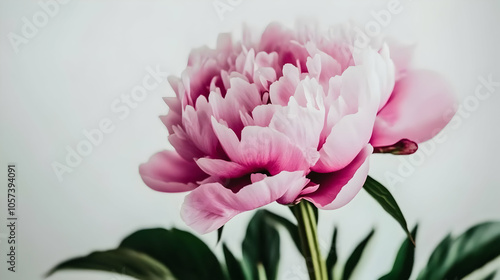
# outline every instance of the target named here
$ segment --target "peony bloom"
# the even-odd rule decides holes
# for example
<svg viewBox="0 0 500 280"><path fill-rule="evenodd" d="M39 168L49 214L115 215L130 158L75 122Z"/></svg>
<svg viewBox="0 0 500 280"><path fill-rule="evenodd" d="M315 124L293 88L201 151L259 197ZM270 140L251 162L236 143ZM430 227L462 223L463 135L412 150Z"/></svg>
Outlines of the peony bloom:
<svg viewBox="0 0 500 280"><path fill-rule="evenodd" d="M163 192L190 192L185 199L181 213L183 220L200 233L210 232L222 226L238 213L255 209L276 201L282 204L294 204L305 198L321 209L336 209L348 203L361 190L368 173L368 158L374 150L379 152L410 153L416 150L416 143L428 140L450 120L443 118L443 112L452 108L453 98L445 82L433 72L409 69L411 48L378 41L359 49L354 30L349 26L339 27L324 35L307 27L293 31L276 24L270 24L256 43L251 40L248 31L244 35L243 42L234 44L228 34L219 35L216 49L202 48L194 50L190 55L187 68L179 78L169 78L177 97L166 97L165 101L170 109L169 113L161 118L169 132L169 141L176 151L163 151L151 157L139 170L143 180L152 189Z"/></svg>

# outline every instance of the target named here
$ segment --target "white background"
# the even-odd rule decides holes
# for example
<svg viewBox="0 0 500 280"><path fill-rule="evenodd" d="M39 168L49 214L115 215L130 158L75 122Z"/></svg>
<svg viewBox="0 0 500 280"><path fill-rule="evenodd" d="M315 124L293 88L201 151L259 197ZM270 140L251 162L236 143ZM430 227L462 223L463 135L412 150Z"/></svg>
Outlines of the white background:
<svg viewBox="0 0 500 280"><path fill-rule="evenodd" d="M206 44L214 48L218 32L231 32L239 38L244 22L260 33L269 22L277 21L291 27L297 19L315 19L323 28L352 19L362 26L374 18L371 13L386 9L388 1L257 1L243 0L220 19L210 1L69 1L16 52L8 37L11 32L22 36L23 16L29 20L42 9L36 1L2 0L0 6L0 170L0 202L0 271L1 279L41 279L43 274L60 261L91 252L115 247L123 237L140 228L155 227L175 227L187 229L178 215L184 194L166 194L154 192L144 185L138 173L138 165L160 150L169 148L166 130L157 117L168 112L160 97L174 94L165 81L122 121L109 109L113 100L140 84L148 66L159 67L170 74L178 76L185 66L190 49ZM449 232L458 233L479 222L500 219L500 183L498 166L500 135L498 131L500 87L462 119L460 125L445 130L446 140L420 159L414 158L414 172L396 184L390 184L385 176L389 171L396 175L402 163L400 158L389 155L372 155L370 174L388 186L399 203L411 228L419 222L415 272L423 267L433 247ZM414 66L438 71L449 80L460 102L473 95L480 75L500 82L499 1L451 1L401 0L402 12L393 16L388 26L381 28L384 32L405 42L417 43ZM388 272L405 233L363 190L351 203L338 211L320 212L320 234L326 253L334 225L339 227L338 248L342 264L354 247L374 226L377 230L355 279L374 279ZM60 183L50 165L55 161L65 163L66 146L75 147L83 138L82 129L95 129L102 118L110 118L117 127ZM18 190L17 273L8 272L6 266L6 165L14 161L18 167ZM302 261L287 236L283 235L280 279L305 279ZM241 255L240 244L251 212L237 216L226 225L223 239L237 255ZM126 279L108 273L69 271L55 274L49 279ZM275 204L267 208L292 218L287 208ZM216 233L201 237L214 248ZM484 270L500 269L497 262Z"/></svg>

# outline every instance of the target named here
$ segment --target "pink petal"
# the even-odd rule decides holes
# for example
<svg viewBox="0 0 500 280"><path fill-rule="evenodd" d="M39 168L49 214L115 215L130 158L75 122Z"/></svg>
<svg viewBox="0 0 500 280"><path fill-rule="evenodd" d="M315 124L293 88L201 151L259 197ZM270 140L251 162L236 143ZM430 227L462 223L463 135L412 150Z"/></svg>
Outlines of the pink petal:
<svg viewBox="0 0 500 280"><path fill-rule="evenodd" d="M168 76L167 79L170 85L174 91L178 99L180 96L179 87L182 86L182 82L180 78L173 76Z"/></svg>
<svg viewBox="0 0 500 280"><path fill-rule="evenodd" d="M254 122L254 125L264 127L269 125L276 111L283 107L279 105L270 104L266 104L264 105L260 105L254 108L252 112L252 118Z"/></svg>
<svg viewBox="0 0 500 280"><path fill-rule="evenodd" d="M206 155L217 157L220 153L219 144L211 126L210 119L212 115L212 110L204 96L200 96L196 101L196 106L194 107L190 105L186 106L183 113L183 127L189 139L194 143L194 145Z"/></svg>
<svg viewBox="0 0 500 280"><path fill-rule="evenodd" d="M199 158L196 162L199 167L206 173L212 176L223 178L236 178L242 176L251 172L252 170L250 168L246 167L234 162L219 159L203 158Z"/></svg>
<svg viewBox="0 0 500 280"><path fill-rule="evenodd" d="M406 76L396 83L393 94L387 104L379 113L376 119L373 135L370 142L374 146L387 146L405 138L420 143L431 138L441 130L451 120L452 115L444 113L454 109L454 105L455 99L449 86L443 78L435 73L430 71L419 70L408 72Z"/></svg>
<svg viewBox="0 0 500 280"><path fill-rule="evenodd" d="M173 151L162 151L152 156L147 163L141 164L139 168L139 172L145 184L155 190L163 192L183 192L195 189L197 186L196 182L204 179L208 177L196 164L194 161L186 161L175 152Z"/></svg>
<svg viewBox="0 0 500 280"><path fill-rule="evenodd" d="M195 145L189 138L185 131L179 126L172 126L173 134L168 135L168 142L172 145L179 155L185 159L185 160L190 161L194 159L192 158L197 158L201 157L206 156L203 152L198 149Z"/></svg>
<svg viewBox="0 0 500 280"><path fill-rule="evenodd" d="M370 49L368 50L354 55L355 64L362 64L368 68L367 75L369 76L370 82L371 93L377 95L379 100L379 111L387 102L390 97L394 87L395 81L395 67L393 62L390 57L389 49L385 43L378 53Z"/></svg>
<svg viewBox="0 0 500 280"><path fill-rule="evenodd" d="M395 65L396 73L395 71L396 76L396 80L399 80L403 76L404 76L410 66L413 56L415 45L413 44L402 44L391 38L387 38L386 41L389 47L390 51L390 56L393 61Z"/></svg>
<svg viewBox="0 0 500 280"><path fill-rule="evenodd" d="M320 135L324 125L325 115L325 108L317 109L312 106L304 107L301 106L296 102L294 97L291 97L288 106L279 108L274 114L270 123L269 127L278 131L287 136L295 145L301 149L310 165L314 165L317 161L319 157L318 148Z"/></svg>
<svg viewBox="0 0 500 280"><path fill-rule="evenodd" d="M263 178L259 181L245 186L235 193L229 189L218 183L211 183L202 185L190 193L185 199L181 212L181 216L188 226L202 234L210 232L221 227L237 214L264 206L281 198L289 192L298 193L302 187L309 183L302 171L290 172L283 171L277 175Z"/></svg>
<svg viewBox="0 0 500 280"><path fill-rule="evenodd" d="M172 127L176 125L178 125L182 123L182 114L181 103L179 99L175 97L167 97L163 98L169 109L168 115L160 116L160 119L167 128L167 129L170 135L174 132L173 131Z"/></svg>
<svg viewBox="0 0 500 280"><path fill-rule="evenodd" d="M362 111L355 114L349 115L345 117L333 128L331 133L322 147L320 151L320 158L317 163L312 169L313 171L323 173L333 172L342 169L350 163L369 141L374 117L373 115L366 111Z"/></svg>
<svg viewBox="0 0 500 280"><path fill-rule="evenodd" d="M240 142L236 134L229 128L219 123L212 117L212 125L217 136L223 148L230 160L253 170L266 169L272 176L282 171L287 171L308 170L309 164L301 150L296 146L283 134L275 130L268 127L247 126L243 129Z"/></svg>
<svg viewBox="0 0 500 280"><path fill-rule="evenodd" d="M330 210L340 208L352 200L362 187L368 174L369 164L368 159L373 150L372 145L367 145L349 165L338 171L330 173L310 173L307 177L311 179L311 183L319 184L319 188L313 193L305 195L304 199L309 200L319 208Z"/></svg>
<svg viewBox="0 0 500 280"><path fill-rule="evenodd" d="M304 107L310 107L308 106L314 107L318 109L325 106L323 105L325 97L323 88L314 77L311 79L308 75L302 80L300 81L295 89L293 96L298 103L299 104ZM287 105L289 105L291 99L288 99Z"/></svg>
<svg viewBox="0 0 500 280"><path fill-rule="evenodd" d="M306 45L306 48L310 56L307 59L307 68L310 75L318 79L320 83L323 87L325 91L328 91L328 86L330 78L341 74L341 65L334 58L318 49L313 42L309 41Z"/></svg>
<svg viewBox="0 0 500 280"><path fill-rule="evenodd" d="M282 45L288 45L289 41L293 39L293 35L291 31L285 28L281 25L277 23L270 23L266 28L261 37L259 48L260 51L264 51L270 53L274 51L278 51Z"/></svg>
<svg viewBox="0 0 500 280"><path fill-rule="evenodd" d="M272 104L280 105L285 106L287 105L290 97L294 95L296 88L300 81L300 74L298 68L290 64L285 64L283 68L283 76L277 81L273 83L270 87L269 93Z"/></svg>
<svg viewBox="0 0 500 280"><path fill-rule="evenodd" d="M222 120L226 122L231 129L239 134L243 126L240 115L240 113L249 113L258 105L262 104L261 96L256 86L247 82L246 80L237 77L235 78L230 78L230 86L224 98L223 98L221 94L217 92L211 92L209 98L209 103L212 109L213 114L218 121ZM209 121L208 117L206 121Z"/></svg>
<svg viewBox="0 0 500 280"><path fill-rule="evenodd" d="M371 88L366 78L365 69L361 67L355 66L347 69L342 75L340 96L333 106L339 109L329 112L327 122L327 128L332 128L321 133L327 135L326 140L320 147L320 158L312 170L321 173L330 173L341 169L348 165L359 153L366 145L370 139L379 103L378 98L371 98ZM336 115L336 111L348 114L341 117ZM345 103L339 102L345 100Z"/></svg>

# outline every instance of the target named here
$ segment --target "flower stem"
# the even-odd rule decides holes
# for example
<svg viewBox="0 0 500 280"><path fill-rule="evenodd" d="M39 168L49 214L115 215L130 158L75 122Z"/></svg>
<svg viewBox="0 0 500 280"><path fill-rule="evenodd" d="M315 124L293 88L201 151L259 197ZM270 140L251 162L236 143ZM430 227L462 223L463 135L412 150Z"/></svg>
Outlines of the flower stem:
<svg viewBox="0 0 500 280"><path fill-rule="evenodd" d="M303 200L299 203L291 208L296 218L298 223L299 235L301 240L302 254L305 259L310 279L313 280L328 280L325 262L321 255L318 241L317 228L317 223L312 204L307 201Z"/></svg>

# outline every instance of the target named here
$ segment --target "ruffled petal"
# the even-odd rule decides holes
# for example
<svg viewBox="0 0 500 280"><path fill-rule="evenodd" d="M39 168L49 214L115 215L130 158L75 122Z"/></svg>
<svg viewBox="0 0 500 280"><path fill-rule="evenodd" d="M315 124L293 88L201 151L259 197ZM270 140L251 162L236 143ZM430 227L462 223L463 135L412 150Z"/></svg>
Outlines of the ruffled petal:
<svg viewBox="0 0 500 280"><path fill-rule="evenodd" d="M209 103L212 109L214 117L219 121L223 120L231 129L239 134L243 128L243 124L239 113L249 113L257 106L262 104L262 100L259 92L256 86L239 77L230 78L230 86L224 98L222 96L219 92L211 92L209 98Z"/></svg>
<svg viewBox="0 0 500 280"><path fill-rule="evenodd" d="M367 68L360 66L355 66L346 70L338 81L342 85L337 85L340 89L340 95L338 99L334 101L332 106L339 109L330 109L328 116L326 126L322 133L322 138L326 137L324 143L320 142L320 157L316 165L312 167L313 171L321 173L330 173L341 169L348 165L360 152L368 143L370 139L377 111L379 104L379 100L376 95L371 93L373 90L371 86L374 82L370 81L367 75ZM346 115L339 115L340 112Z"/></svg>
<svg viewBox="0 0 500 280"><path fill-rule="evenodd" d="M186 106L183 113L183 126L188 138L192 141L196 147L206 155L212 156L216 156L220 155L220 146L211 126L210 119L212 115L212 110L204 96L200 96L196 101L196 106L194 107L190 105Z"/></svg>
<svg viewBox="0 0 500 280"><path fill-rule="evenodd" d="M259 176L260 180L245 186L236 193L220 184L221 183L211 183L202 185L188 195L185 199L181 212L181 216L188 226L202 234L210 232L221 227L237 214L264 206L277 200L286 195L289 200L290 196L289 192L298 194L303 187L307 184L309 180L305 178L303 172L299 171L293 172L288 172L284 171L274 176Z"/></svg>
<svg viewBox="0 0 500 280"><path fill-rule="evenodd" d="M287 171L308 170L310 166L300 148L293 144L287 136L275 130L268 127L247 126L243 129L240 141L234 131L219 123L212 117L212 125L217 136L223 148L230 160L253 170L266 169L272 176L282 171Z"/></svg>
<svg viewBox="0 0 500 280"><path fill-rule="evenodd" d="M319 188L312 193L303 196L303 198L315 204L318 208L330 210L340 208L352 200L362 187L368 175L369 163L368 159L373 150L372 145L367 145L349 165L338 171L330 173L310 173L307 177L311 179L311 183L318 184Z"/></svg>
<svg viewBox="0 0 500 280"><path fill-rule="evenodd" d="M156 191L167 192L183 192L195 189L197 186L196 182L206 179L209 176L199 168L194 161L187 161L181 157L174 151L162 151L152 156L147 163L141 164L139 168L139 172L145 184Z"/></svg>
<svg viewBox="0 0 500 280"><path fill-rule="evenodd" d="M269 125L269 127L278 131L287 136L295 145L301 149L304 155L311 166L315 164L319 157L318 148L320 135L324 125L325 111L323 107L318 109L311 105L312 106L303 107L298 104L294 97L291 97L288 106L279 108L279 110L275 112Z"/></svg>
<svg viewBox="0 0 500 280"><path fill-rule="evenodd" d="M300 81L300 74L298 68L291 64L285 64L283 68L283 76L279 78L279 80L273 83L270 87L269 95L272 103L273 104L285 106L287 105L290 97L294 95L296 88Z"/></svg>
<svg viewBox="0 0 500 280"><path fill-rule="evenodd" d="M203 171L212 176L220 178L236 178L242 176L251 172L252 170L247 167L234 162L218 159L205 158L201 158L196 161L197 164Z"/></svg>

